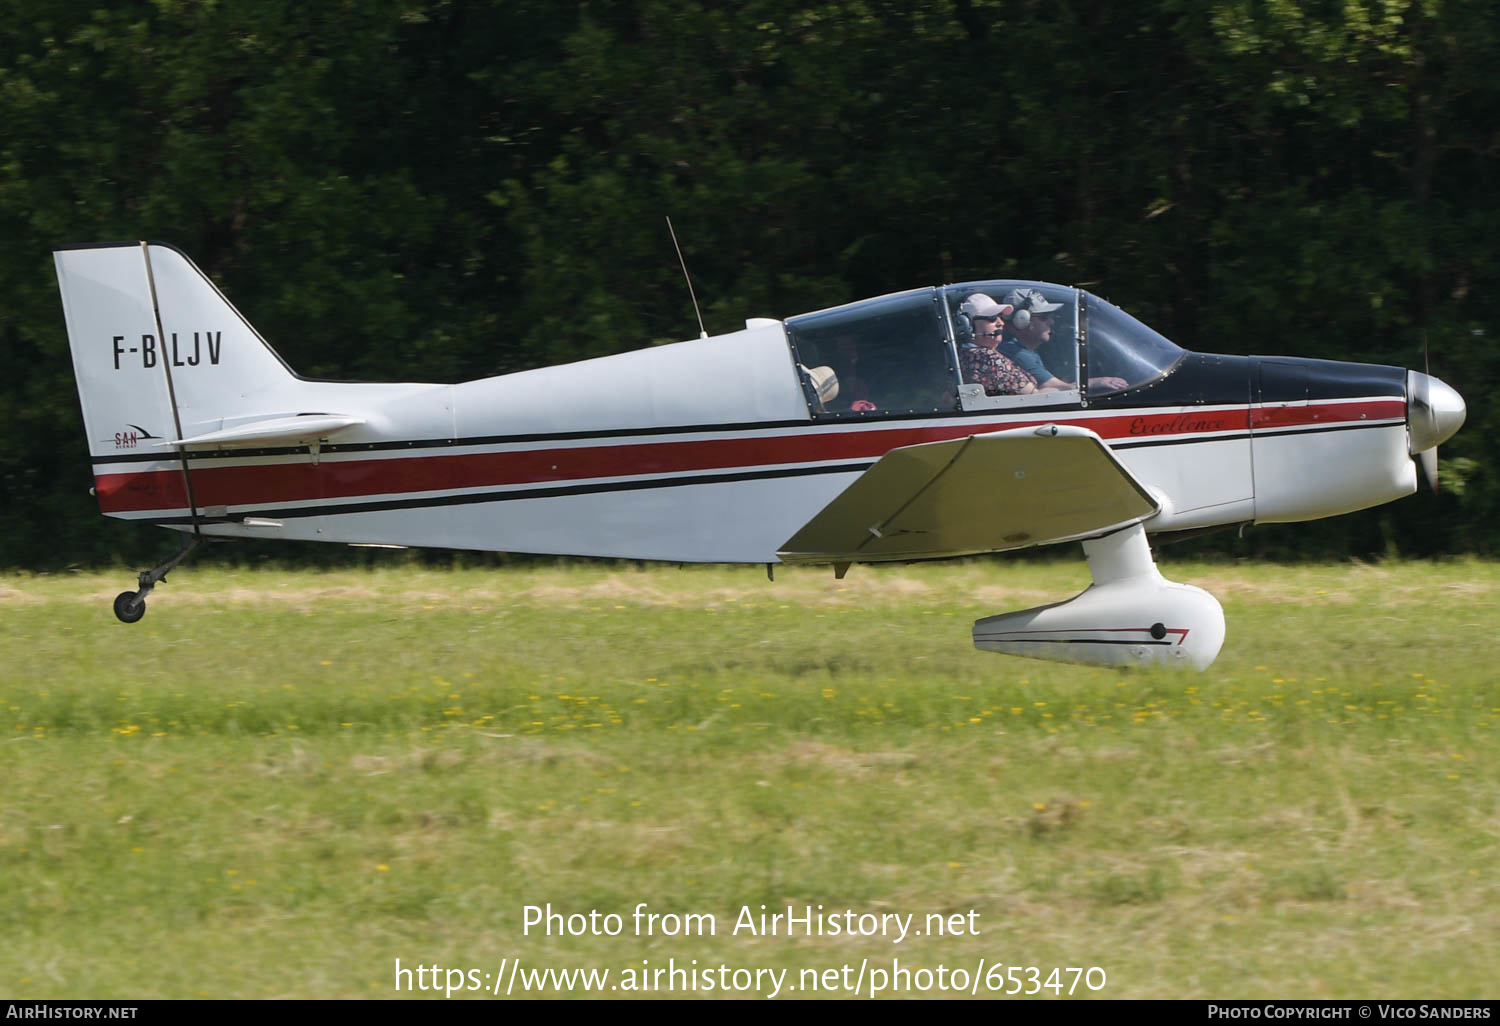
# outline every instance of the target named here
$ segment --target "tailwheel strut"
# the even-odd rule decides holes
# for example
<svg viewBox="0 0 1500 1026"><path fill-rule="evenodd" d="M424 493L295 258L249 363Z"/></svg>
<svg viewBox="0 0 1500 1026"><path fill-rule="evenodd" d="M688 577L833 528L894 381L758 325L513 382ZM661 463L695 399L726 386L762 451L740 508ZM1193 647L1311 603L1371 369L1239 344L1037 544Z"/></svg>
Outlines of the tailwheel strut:
<svg viewBox="0 0 1500 1026"><path fill-rule="evenodd" d="M121 592L113 601L113 610L117 618L124 623L136 623L146 614L146 597L158 583L165 582L168 573L187 558L205 539L196 532L186 538L176 554L149 570L140 572L138 576L138 590Z"/></svg>

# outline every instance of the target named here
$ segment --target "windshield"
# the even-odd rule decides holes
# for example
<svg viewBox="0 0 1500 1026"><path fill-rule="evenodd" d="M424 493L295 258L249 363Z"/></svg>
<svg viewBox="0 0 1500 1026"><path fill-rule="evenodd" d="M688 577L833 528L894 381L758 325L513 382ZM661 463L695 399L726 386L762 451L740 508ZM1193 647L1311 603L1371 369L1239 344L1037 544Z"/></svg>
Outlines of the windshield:
<svg viewBox="0 0 1500 1026"><path fill-rule="evenodd" d="M1183 356L1185 351L1149 327L1110 303L1088 293L1086 302L1087 320L1087 358L1090 395L1105 394L1140 385L1166 372Z"/></svg>

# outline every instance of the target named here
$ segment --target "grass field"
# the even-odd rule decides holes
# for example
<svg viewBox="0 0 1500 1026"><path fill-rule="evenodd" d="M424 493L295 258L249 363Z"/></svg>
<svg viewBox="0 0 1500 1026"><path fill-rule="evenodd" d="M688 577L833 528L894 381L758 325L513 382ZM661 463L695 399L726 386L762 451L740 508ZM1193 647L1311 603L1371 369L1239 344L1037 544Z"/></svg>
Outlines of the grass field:
<svg viewBox="0 0 1500 1026"><path fill-rule="evenodd" d="M0 997L394 997L396 963L504 974L508 967L630 969L676 965L800 970L985 967L1101 967L1105 997L1500 997L1500 612L1500 566L1477 562L1279 567L1167 563L1168 576L1211 589L1225 605L1230 638L1206 674L1106 670L1039 663L972 650L972 619L1072 594L1088 583L1078 564L999 561L853 570L842 583L823 570L689 569L583 565L480 571L372 570L321 573L179 569L137 626L117 624L108 604L130 573L0 577ZM977 936L732 936L739 911L824 905L824 913L966 914ZM623 915L620 936L523 934L523 907L550 903L554 911ZM644 901L648 912L713 914L715 936L636 936L629 913Z"/></svg>

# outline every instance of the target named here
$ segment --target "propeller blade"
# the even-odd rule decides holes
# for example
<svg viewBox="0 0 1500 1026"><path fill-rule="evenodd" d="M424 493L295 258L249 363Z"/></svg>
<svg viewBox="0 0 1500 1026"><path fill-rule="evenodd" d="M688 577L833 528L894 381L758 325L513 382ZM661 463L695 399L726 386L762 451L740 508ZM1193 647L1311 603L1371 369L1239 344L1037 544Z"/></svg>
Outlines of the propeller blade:
<svg viewBox="0 0 1500 1026"><path fill-rule="evenodd" d="M1423 410L1431 410L1430 384L1432 379L1425 369L1422 375L1408 375L1408 385L1411 400ZM1424 367L1426 360L1426 352L1424 343Z"/></svg>
<svg viewBox="0 0 1500 1026"><path fill-rule="evenodd" d="M1439 493L1439 487L1437 447L1435 446L1418 454L1418 459L1422 467L1424 474L1434 493Z"/></svg>

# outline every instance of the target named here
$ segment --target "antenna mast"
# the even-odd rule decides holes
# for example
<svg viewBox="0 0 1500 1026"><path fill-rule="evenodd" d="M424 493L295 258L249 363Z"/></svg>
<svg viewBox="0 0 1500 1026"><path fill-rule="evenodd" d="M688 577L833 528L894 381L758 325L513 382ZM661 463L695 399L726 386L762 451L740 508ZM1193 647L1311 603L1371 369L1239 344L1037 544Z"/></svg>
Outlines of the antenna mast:
<svg viewBox="0 0 1500 1026"><path fill-rule="evenodd" d="M704 327L701 315L688 271L669 216L665 217L684 275L700 328L700 338L705 340L709 337Z"/></svg>

